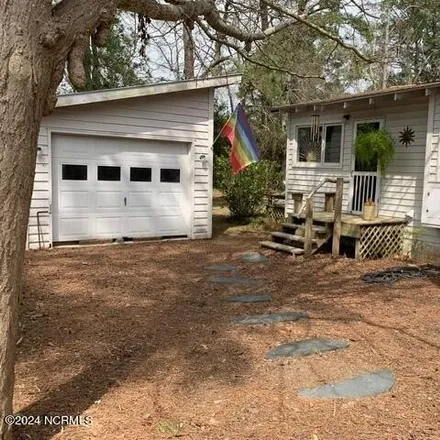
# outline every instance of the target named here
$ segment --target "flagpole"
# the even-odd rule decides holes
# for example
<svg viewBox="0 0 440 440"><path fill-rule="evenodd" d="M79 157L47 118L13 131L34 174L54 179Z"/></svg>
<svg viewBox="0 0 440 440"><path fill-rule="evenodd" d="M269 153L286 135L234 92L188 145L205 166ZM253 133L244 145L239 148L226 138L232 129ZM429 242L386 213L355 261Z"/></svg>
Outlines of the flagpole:
<svg viewBox="0 0 440 440"><path fill-rule="evenodd" d="M212 145L214 145L221 135L223 130L235 113L237 109L237 105L234 111L227 120L218 134L214 140Z"/></svg>

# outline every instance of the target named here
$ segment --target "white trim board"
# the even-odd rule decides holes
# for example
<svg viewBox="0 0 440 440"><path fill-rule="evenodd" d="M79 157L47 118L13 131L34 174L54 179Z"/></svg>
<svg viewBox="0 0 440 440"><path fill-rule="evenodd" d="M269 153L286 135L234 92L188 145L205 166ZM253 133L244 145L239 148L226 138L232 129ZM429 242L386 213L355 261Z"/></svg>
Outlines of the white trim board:
<svg viewBox="0 0 440 440"><path fill-rule="evenodd" d="M436 183L430 181L430 167L431 155L433 151L433 141L435 126L435 116L439 94L434 94L430 96L429 102L428 117L426 142L425 163L424 172L423 193L422 206L421 221L422 225L428 226L439 227L439 224L434 224L428 220L427 211L429 202L428 201L428 195L436 184ZM440 188L440 160L437 156L437 167L438 185ZM437 153L440 157L440 149L437 145ZM437 142L440 142L438 139Z"/></svg>
<svg viewBox="0 0 440 440"><path fill-rule="evenodd" d="M215 88L238 84L241 82L242 75L231 75L229 76L224 76L201 79L196 79L164 83L152 84L134 87L127 87L116 89L87 92L64 95L59 96L56 106L58 108L119 100L180 92L210 88Z"/></svg>

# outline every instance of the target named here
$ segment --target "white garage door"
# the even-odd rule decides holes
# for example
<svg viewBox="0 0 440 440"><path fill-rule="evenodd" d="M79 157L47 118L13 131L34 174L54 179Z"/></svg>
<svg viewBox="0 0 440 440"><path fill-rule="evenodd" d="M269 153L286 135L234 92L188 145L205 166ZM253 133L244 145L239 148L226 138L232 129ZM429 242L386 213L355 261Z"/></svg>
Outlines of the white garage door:
<svg viewBox="0 0 440 440"><path fill-rule="evenodd" d="M190 234L191 205L190 200L189 144L179 143L87 136L59 135L53 135L52 146L53 168L52 174L53 186L53 242L104 238L181 236Z"/></svg>

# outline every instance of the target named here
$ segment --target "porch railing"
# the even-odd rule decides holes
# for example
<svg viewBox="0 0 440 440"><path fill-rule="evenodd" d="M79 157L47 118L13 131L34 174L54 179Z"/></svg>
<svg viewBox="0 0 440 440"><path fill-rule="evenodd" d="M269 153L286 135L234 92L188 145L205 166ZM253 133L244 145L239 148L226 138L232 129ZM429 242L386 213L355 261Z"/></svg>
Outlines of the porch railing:
<svg viewBox="0 0 440 440"><path fill-rule="evenodd" d="M343 199L343 184L350 182L341 177L336 178L324 178L307 194L298 215L299 217L305 210L305 219L304 248L305 256L310 256L312 252L313 226L313 198L320 188L327 183L336 183L336 189L334 207L333 236L332 251L332 256L338 256L340 248L341 226Z"/></svg>
<svg viewBox="0 0 440 440"><path fill-rule="evenodd" d="M318 191L327 183L332 183L337 184L338 178L334 177L336 178L325 178L320 181L305 197L302 202L301 207L297 214L295 214L299 216L302 215L306 208L307 201L313 199L313 198ZM343 180L343 183L348 183L351 181L347 180Z"/></svg>
<svg viewBox="0 0 440 440"><path fill-rule="evenodd" d="M363 207L366 201L371 200L375 202L376 206L378 205L378 200L380 184L379 177L376 173L355 171L357 172L353 172L353 186L352 207L352 212L357 214L362 213Z"/></svg>

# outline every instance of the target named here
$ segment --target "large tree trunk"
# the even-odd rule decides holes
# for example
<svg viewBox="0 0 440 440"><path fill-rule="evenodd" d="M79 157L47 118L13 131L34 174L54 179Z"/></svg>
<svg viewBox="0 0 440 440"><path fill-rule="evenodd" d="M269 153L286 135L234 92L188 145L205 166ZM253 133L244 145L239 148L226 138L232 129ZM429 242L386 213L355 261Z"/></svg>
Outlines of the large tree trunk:
<svg viewBox="0 0 440 440"><path fill-rule="evenodd" d="M0 199L2 203L2 209L0 213L0 373L0 427L1 439L8 438L4 431L7 427L3 425L5 415L12 414L13 373L15 354L16 331L18 320L18 298L21 285L27 224L32 190L35 162L35 154L39 125L32 116L34 109L30 101L31 95L25 99L11 90L3 91L0 87L0 93L2 100L6 98L9 102L0 102L0 118L1 122L0 141Z"/></svg>
<svg viewBox="0 0 440 440"><path fill-rule="evenodd" d="M55 7L50 0L40 0L29 5L29 0L0 0L0 223L0 440L10 440L12 428L5 423L4 417L13 413L12 404L16 338L18 323L18 302L23 271L26 236L35 170L38 134L42 117L53 109L56 99L56 90L62 79L66 61L68 61L70 79L84 80L83 53L90 36L93 32L97 44L104 44L107 32L116 12L117 0L97 0L93 2L72 0L64 0Z"/></svg>
<svg viewBox="0 0 440 440"><path fill-rule="evenodd" d="M12 412L12 400L14 381L14 368L16 337L18 318L18 298L21 287L27 226L32 192L40 121L51 89L50 80L53 76L48 60L50 58L43 48L38 47L39 36L38 23L25 8L24 1L17 0L13 2L0 0L0 188L0 391L0 440L10 439L11 428L4 423L4 417ZM41 14L44 7L34 5L32 9Z"/></svg>

